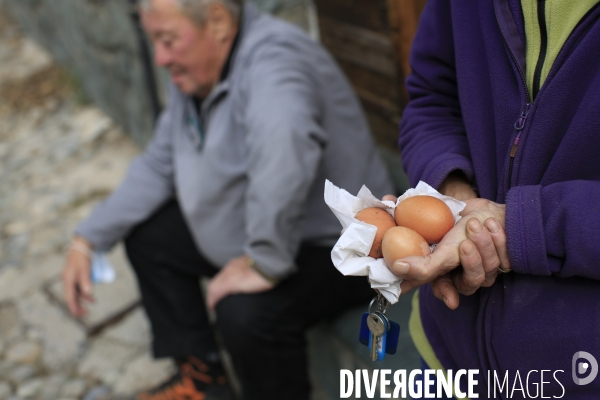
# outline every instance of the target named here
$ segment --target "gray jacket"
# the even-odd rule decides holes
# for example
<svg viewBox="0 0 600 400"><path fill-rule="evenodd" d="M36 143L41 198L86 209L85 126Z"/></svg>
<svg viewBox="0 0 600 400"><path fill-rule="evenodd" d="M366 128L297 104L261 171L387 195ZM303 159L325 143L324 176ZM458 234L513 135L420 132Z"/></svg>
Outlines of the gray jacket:
<svg viewBox="0 0 600 400"><path fill-rule="evenodd" d="M329 54L301 30L257 11L253 5L247 4L244 9L239 40L231 56L229 72L203 102L199 116L191 98L170 87L167 107L159 119L154 138L143 155L134 160L125 180L113 194L96 208L89 218L75 230L101 251L108 250L137 224L145 220L166 202L176 196L199 249L208 260L220 267L233 258L247 253L267 275L281 279L295 271L294 259L301 242L332 246L340 235L341 226L323 200L325 178L354 194L365 183L377 197L393 191L388 174L377 152L359 103L348 82Z"/></svg>

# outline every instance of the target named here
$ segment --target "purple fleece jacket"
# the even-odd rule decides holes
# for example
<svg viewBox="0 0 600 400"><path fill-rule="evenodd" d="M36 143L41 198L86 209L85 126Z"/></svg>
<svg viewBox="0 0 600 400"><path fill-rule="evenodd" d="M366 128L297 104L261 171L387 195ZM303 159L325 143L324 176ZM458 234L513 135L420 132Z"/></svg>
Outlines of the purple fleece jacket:
<svg viewBox="0 0 600 400"><path fill-rule="evenodd" d="M513 273L499 276L492 288L482 288L473 296L462 296L458 310L452 311L434 297L428 285L420 290L420 312L425 333L438 358L447 369L467 368L480 369L484 382L489 368L503 375L508 371L511 388L518 369L525 387L525 375L531 370L558 370L555 380L549 372L544 377L544 396L584 399L600 399L600 376L588 385L576 385L572 377L574 352L585 351L600 359L600 7L596 6L585 16L568 38L538 94L531 104L524 79L526 66L524 23L519 0L491 0L479 1L429 0L422 15L411 56L412 73L406 81L410 99L401 123L400 145L404 166L413 185L422 180L437 188L452 170L462 170L474 184L480 196L507 205L506 230ZM512 167L509 154L518 134L519 140ZM480 398L487 398L486 382L480 383ZM522 398L518 389L511 398ZM534 393L530 377L530 395Z"/></svg>

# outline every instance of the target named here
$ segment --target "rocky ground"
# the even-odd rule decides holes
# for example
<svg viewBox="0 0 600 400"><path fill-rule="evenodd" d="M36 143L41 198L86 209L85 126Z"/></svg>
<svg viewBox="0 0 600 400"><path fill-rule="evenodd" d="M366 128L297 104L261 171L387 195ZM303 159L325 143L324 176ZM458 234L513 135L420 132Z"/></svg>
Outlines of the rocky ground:
<svg viewBox="0 0 600 400"><path fill-rule="evenodd" d="M87 215L96 202L107 195L121 180L131 159L140 151L100 110L82 102L75 83L33 42L21 36L17 27L0 14L0 400L35 399L101 399L115 393L132 393L161 381L173 371L172 363L152 361L149 351L150 334L147 320L140 308L138 290L120 248L109 256L118 271L115 283L98 285L95 289L96 303L91 306L89 316L82 320L71 319L64 305L60 276L68 243L77 222Z"/></svg>

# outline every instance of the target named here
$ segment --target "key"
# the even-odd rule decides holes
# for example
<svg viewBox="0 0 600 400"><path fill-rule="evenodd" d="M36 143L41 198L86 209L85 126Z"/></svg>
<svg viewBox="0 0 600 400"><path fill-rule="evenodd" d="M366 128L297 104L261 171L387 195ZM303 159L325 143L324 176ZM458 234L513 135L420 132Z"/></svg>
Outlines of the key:
<svg viewBox="0 0 600 400"><path fill-rule="evenodd" d="M382 361L385 357L387 346L387 341L389 333L390 327L390 320L386 317L384 313L380 312L375 312L384 323L384 333L378 337L378 361Z"/></svg>
<svg viewBox="0 0 600 400"><path fill-rule="evenodd" d="M385 314L390 304L383 296L379 295L372 299L367 311L362 315L359 336L359 342L368 347L370 354L370 358L375 361L382 361L386 354L395 354L397 350L400 331L400 327L396 322L389 320Z"/></svg>
<svg viewBox="0 0 600 400"><path fill-rule="evenodd" d="M379 312L373 312L367 316L367 324L371 334L369 340L369 345L371 360L374 361L381 361L385 356L387 333L389 329L389 322L385 316L385 315Z"/></svg>
<svg viewBox="0 0 600 400"><path fill-rule="evenodd" d="M374 312L369 315L367 320L367 324L370 330L373 334L377 336L381 336L387 332L387 328L389 324L388 325L387 319L384 315L379 312Z"/></svg>
<svg viewBox="0 0 600 400"><path fill-rule="evenodd" d="M368 325L368 321L369 317L372 313L372 308L376 303L379 309L380 307L380 299L379 295L372 299L369 305L368 309L369 310L362 315L359 336L359 342L364 345L370 348L369 344L371 340L371 331Z"/></svg>
<svg viewBox="0 0 600 400"><path fill-rule="evenodd" d="M378 356L377 353L377 345L379 338L372 333L371 334L371 338L369 346L370 346L370 357L372 361L377 361Z"/></svg>
<svg viewBox="0 0 600 400"><path fill-rule="evenodd" d="M375 333L371 331L370 333L369 340L369 345L368 343L370 353L370 357L372 361L377 361L378 358L377 351L379 336L375 334ZM370 315L368 320L370 320Z"/></svg>

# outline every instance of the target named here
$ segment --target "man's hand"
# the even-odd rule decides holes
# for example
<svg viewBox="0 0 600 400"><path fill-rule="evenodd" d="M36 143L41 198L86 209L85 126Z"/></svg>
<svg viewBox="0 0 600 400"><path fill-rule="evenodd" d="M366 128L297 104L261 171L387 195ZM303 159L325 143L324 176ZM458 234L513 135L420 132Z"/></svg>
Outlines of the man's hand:
<svg viewBox="0 0 600 400"><path fill-rule="evenodd" d="M273 288L276 285L266 279L248 265L248 256L245 255L240 257L232 259L211 281L208 287L207 300L207 305L210 310L214 310L217 303L225 297L232 294L245 293L257 293L267 291Z"/></svg>
<svg viewBox="0 0 600 400"><path fill-rule="evenodd" d="M461 213L463 218L448 232L437 246L432 254L425 257L409 257L396 261L390 270L404 280L401 284L402 292L407 292L413 288L431 282L434 294L445 302L449 308L454 309L458 306L459 300L458 293L473 294L480 286L490 286L494 283L499 266L509 270L508 254L506 247L506 240L503 227L505 218L505 206L483 199L472 199L466 201L467 205ZM462 263L462 270L457 269Z"/></svg>
<svg viewBox="0 0 600 400"><path fill-rule="evenodd" d="M62 276L64 294L69 311L76 318L87 315L87 311L82 305L83 301L93 302L91 276L91 243L80 237L75 237L72 242L63 271ZM86 248L88 251L86 255Z"/></svg>

